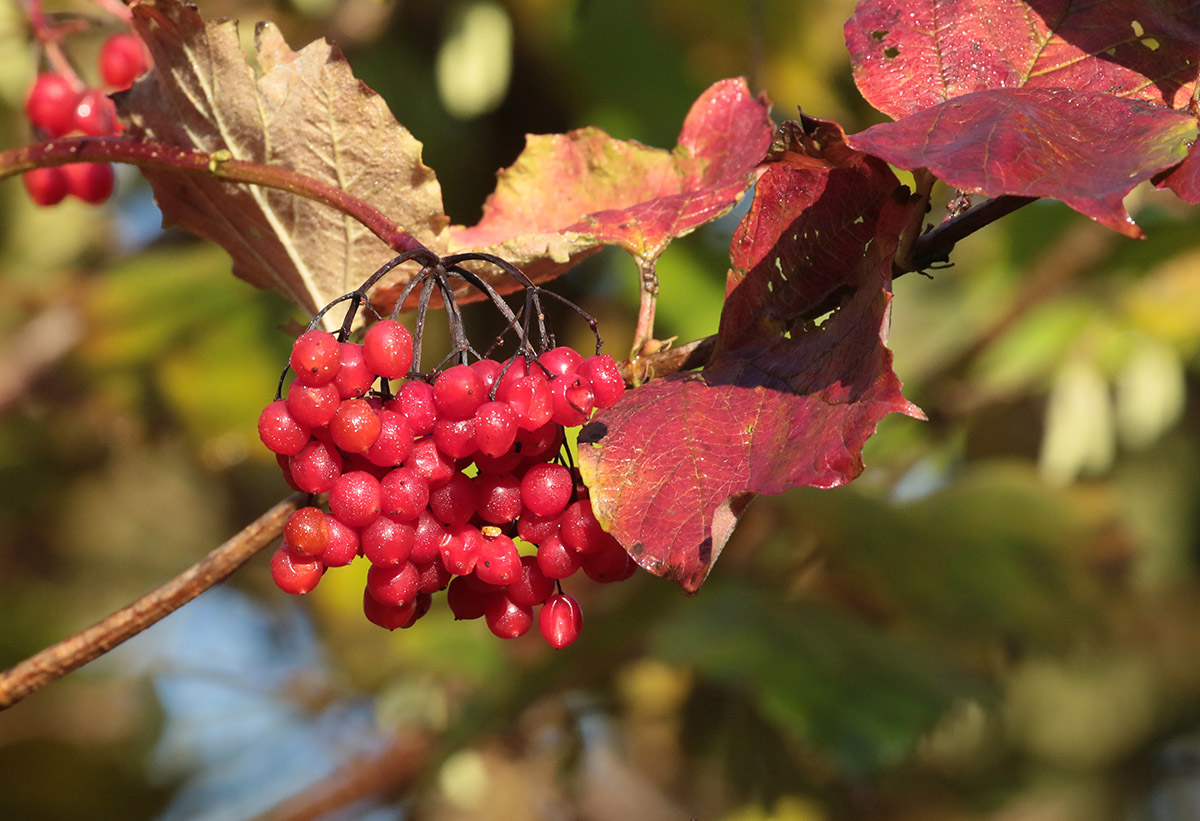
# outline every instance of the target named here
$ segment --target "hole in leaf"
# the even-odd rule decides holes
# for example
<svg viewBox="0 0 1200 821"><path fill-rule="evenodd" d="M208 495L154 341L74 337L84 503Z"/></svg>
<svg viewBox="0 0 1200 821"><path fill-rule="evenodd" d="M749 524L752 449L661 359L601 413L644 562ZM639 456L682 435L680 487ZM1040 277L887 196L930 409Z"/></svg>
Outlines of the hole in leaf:
<svg viewBox="0 0 1200 821"><path fill-rule="evenodd" d="M888 59L893 59L898 56L900 52L899 48L894 46L889 47L884 49L883 55Z"/></svg>
<svg viewBox="0 0 1200 821"><path fill-rule="evenodd" d="M1131 21L1131 26L1135 36L1140 38L1144 33L1144 29L1140 22L1136 20Z"/></svg>
<svg viewBox="0 0 1200 821"><path fill-rule="evenodd" d="M1159 40L1151 37L1147 37L1140 40L1141 44L1152 51L1157 51L1160 46Z"/></svg>
<svg viewBox="0 0 1200 821"><path fill-rule="evenodd" d="M824 324L836 313L837 309L834 308L810 321L809 325L813 328L819 328Z"/></svg>
<svg viewBox="0 0 1200 821"><path fill-rule="evenodd" d="M873 40L879 41L883 40L887 35L889 33L888 30L875 30L870 33Z"/></svg>

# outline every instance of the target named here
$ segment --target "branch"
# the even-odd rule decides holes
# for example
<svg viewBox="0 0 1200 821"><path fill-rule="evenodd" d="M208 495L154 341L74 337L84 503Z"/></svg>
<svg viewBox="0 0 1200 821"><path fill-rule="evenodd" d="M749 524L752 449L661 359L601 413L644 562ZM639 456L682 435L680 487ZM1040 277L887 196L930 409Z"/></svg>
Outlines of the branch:
<svg viewBox="0 0 1200 821"><path fill-rule="evenodd" d="M162 619L226 578L279 535L288 516L303 504L306 495L297 492L281 501L202 560L172 580L85 630L42 651L0 674L0 710L7 709L25 697L100 656Z"/></svg>
<svg viewBox="0 0 1200 821"><path fill-rule="evenodd" d="M396 251L403 252L425 249L422 244L370 204L330 184L285 168L247 160L233 159L225 150L209 154L154 141L135 141L118 137L71 137L0 152L0 179L39 167L85 162L116 162L201 176L207 176L233 183L253 184L289 192L329 206L357 220Z"/></svg>
<svg viewBox="0 0 1200 821"><path fill-rule="evenodd" d="M948 261L950 253L957 242L994 221L1036 200L1036 197L1001 195L972 207L959 216L945 222L937 228L917 238L910 258L902 266L898 260L893 272L893 278L909 272L924 270L935 263Z"/></svg>

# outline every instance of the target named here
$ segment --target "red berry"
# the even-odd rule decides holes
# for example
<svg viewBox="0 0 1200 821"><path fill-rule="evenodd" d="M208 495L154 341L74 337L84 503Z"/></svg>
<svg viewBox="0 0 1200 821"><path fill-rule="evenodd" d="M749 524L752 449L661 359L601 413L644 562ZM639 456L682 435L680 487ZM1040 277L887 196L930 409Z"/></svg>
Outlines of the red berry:
<svg viewBox="0 0 1200 821"><path fill-rule="evenodd" d="M312 329L300 335L293 344L289 364L296 375L296 381L305 386L318 386L328 384L335 378L341 363L340 344L334 335L318 329Z"/></svg>
<svg viewBox="0 0 1200 821"><path fill-rule="evenodd" d="M509 451L498 457L492 457L480 452L474 453L473 460L480 474L504 475L513 473L521 464L521 453L515 449Z"/></svg>
<svg viewBox="0 0 1200 821"><path fill-rule="evenodd" d="M507 594L516 604L526 606L533 606L544 603L553 593L555 586L554 580L545 575L534 556L522 556L520 560L520 575L508 584L506 590Z"/></svg>
<svg viewBox="0 0 1200 821"><path fill-rule="evenodd" d="M476 424L473 416L463 419L440 418L436 423L432 435L433 440L439 451L451 459L456 460L463 459L475 453L477 449Z"/></svg>
<svg viewBox="0 0 1200 821"><path fill-rule="evenodd" d="M558 535L552 535L539 543L537 558L538 566L549 579L563 579L568 578L580 569L581 563L580 554L567 546Z"/></svg>
<svg viewBox="0 0 1200 821"><path fill-rule="evenodd" d="M611 355L599 354L586 359L577 369L578 373L589 380L593 391L596 408L604 409L612 407L621 397L625 390L625 382Z"/></svg>
<svg viewBox="0 0 1200 821"><path fill-rule="evenodd" d="M518 434L517 441L524 464L534 464L550 460L561 449L563 438L563 427L553 421L549 421L542 426L534 430L521 430Z"/></svg>
<svg viewBox="0 0 1200 821"><path fill-rule="evenodd" d="M364 471L350 471L336 479L329 491L329 503L332 514L343 523L353 527L364 527L374 521L381 513L381 484L372 475Z"/></svg>
<svg viewBox="0 0 1200 821"><path fill-rule="evenodd" d="M515 442L518 429L518 414L507 402L491 401L483 404L477 409L474 416L476 444L480 452L490 457L499 458L511 450Z"/></svg>
<svg viewBox="0 0 1200 821"><path fill-rule="evenodd" d="M589 578L598 583L611 583L626 580L636 572L637 566L633 559L620 545L616 540L606 534L606 539L599 549L579 554L582 569Z"/></svg>
<svg viewBox="0 0 1200 821"><path fill-rule="evenodd" d="M362 346L355 343L345 342L340 344L340 367L334 382L342 399L361 397L368 393L374 383L376 376L367 365L364 356Z"/></svg>
<svg viewBox="0 0 1200 821"><path fill-rule="evenodd" d="M528 431L535 430L550 422L553 412L553 401L548 382L542 373L535 367L528 375L520 376L507 385L502 383L497 393L497 399L511 404L519 417L518 425L521 430Z"/></svg>
<svg viewBox="0 0 1200 821"><path fill-rule="evenodd" d="M423 593L431 594L446 588L452 579L452 574L446 569L438 555L429 563L416 565L420 575L419 589Z"/></svg>
<svg viewBox="0 0 1200 821"><path fill-rule="evenodd" d="M538 357L538 361L553 375L560 376L575 372L580 364L584 361L582 355L568 347L560 346L547 351Z"/></svg>
<svg viewBox="0 0 1200 821"><path fill-rule="evenodd" d="M542 545L547 538L558 535L562 515L556 514L549 516L540 516L530 511L521 512L518 524L518 535L523 539L533 544Z"/></svg>
<svg viewBox="0 0 1200 821"><path fill-rule="evenodd" d="M503 594L498 594L489 601L485 613L485 619L490 630L497 636L504 639L513 639L525 634L532 625L534 619L532 608L519 605Z"/></svg>
<svg viewBox="0 0 1200 821"><path fill-rule="evenodd" d="M521 558L514 544L510 538L501 534L494 536L485 536L474 567L474 573L481 581L499 586L507 585L519 578L521 574Z"/></svg>
<svg viewBox="0 0 1200 821"><path fill-rule="evenodd" d="M557 649L562 649L574 642L578 637L582 627L582 611L577 600L567 594L558 594L550 597L542 607L538 617L540 631L549 644Z"/></svg>
<svg viewBox="0 0 1200 821"><path fill-rule="evenodd" d="M325 566L318 559L298 553L284 544L277 549L273 555L270 563L272 579L281 590L292 595L302 595L315 588L325 570Z"/></svg>
<svg viewBox="0 0 1200 821"><path fill-rule="evenodd" d="M462 472L456 471L443 486L429 490L429 509L437 520L447 525L465 524L477 513L477 493L475 483Z"/></svg>
<svg viewBox="0 0 1200 821"><path fill-rule="evenodd" d="M434 402L440 414L451 419L464 419L472 416L480 405L488 400L487 391L481 378L467 365L456 365L441 373L434 382L433 389Z"/></svg>
<svg viewBox="0 0 1200 821"><path fill-rule="evenodd" d="M384 409L379 414L381 425L379 434L366 453L367 459L374 464L383 467L393 467L401 464L411 451L413 440L412 430L403 414L395 411Z"/></svg>
<svg viewBox="0 0 1200 821"><path fill-rule="evenodd" d="M593 552L602 548L612 537L604 531L594 516L589 500L580 500L569 505L564 512L560 528L561 537L568 546L581 553Z"/></svg>
<svg viewBox="0 0 1200 821"><path fill-rule="evenodd" d="M349 453L367 453L378 437L382 428L382 422L379 415L367 400L354 398L343 400L328 425L330 435L336 446Z"/></svg>
<svg viewBox="0 0 1200 821"><path fill-rule="evenodd" d="M317 507L308 506L298 509L289 516L284 527L284 538L296 551L311 556L319 556L329 545L330 531L325 513Z"/></svg>
<svg viewBox="0 0 1200 821"><path fill-rule="evenodd" d="M361 529L361 537L362 552L365 558L374 565L395 565L408 560L411 554L416 531L411 524L401 522L386 515L382 515Z"/></svg>
<svg viewBox="0 0 1200 821"><path fill-rule="evenodd" d="M453 577L448 586L446 600L456 620L470 620L483 617L490 601L500 593L499 588L484 584L472 575Z"/></svg>
<svg viewBox="0 0 1200 821"><path fill-rule="evenodd" d="M454 460L442 453L431 438L425 437L414 442L409 456L404 463L404 467L409 468L426 480L431 489L440 487L450 480L456 469Z"/></svg>
<svg viewBox="0 0 1200 821"><path fill-rule="evenodd" d="M106 201L112 194L115 183L115 175L112 165L107 163L73 163L61 167L66 179L68 193L89 204L97 205Z"/></svg>
<svg viewBox="0 0 1200 821"><path fill-rule="evenodd" d="M359 555L360 543L360 538L358 530L343 523L330 515L326 519L330 534L328 546L320 557L323 563L329 567L341 567L349 564Z"/></svg>
<svg viewBox="0 0 1200 821"><path fill-rule="evenodd" d="M328 492L342 474L342 458L336 448L328 443L314 439L296 454L289 458L289 469L294 482L304 492L318 494Z"/></svg>
<svg viewBox="0 0 1200 821"><path fill-rule="evenodd" d="M101 48L98 60L101 75L108 86L118 90L125 90L142 74L149 68L149 58L144 46L138 37L130 33L118 33L108 38Z"/></svg>
<svg viewBox="0 0 1200 821"><path fill-rule="evenodd" d="M299 452L309 441L311 435L309 429L296 421L288 411L286 403L282 400L277 400L268 404L261 413L258 422L258 433L263 444L274 453L282 455L292 455Z"/></svg>
<svg viewBox="0 0 1200 821"><path fill-rule="evenodd" d="M427 564L434 561L441 561L441 547L443 540L447 538L448 533L445 527L436 521L432 515L427 509L423 509L415 523L415 529L416 533L410 560L419 565Z"/></svg>
<svg viewBox="0 0 1200 821"><path fill-rule="evenodd" d="M47 72L39 75L35 81L26 100L25 113L32 124L52 139L67 133L74 127L75 109L80 95L65 77L55 72Z"/></svg>
<svg viewBox="0 0 1200 821"><path fill-rule="evenodd" d="M574 482L567 468L556 464L541 464L530 467L521 480L521 498L526 509L540 516L552 516L561 513L570 501L574 486Z"/></svg>
<svg viewBox="0 0 1200 821"><path fill-rule="evenodd" d="M365 361L372 372L387 379L399 379L404 377L411 368L413 357L413 341L410 333L405 326L393 320L388 319L376 323L368 329L364 337L363 350Z"/></svg>
<svg viewBox="0 0 1200 821"><path fill-rule="evenodd" d="M413 563L408 560L397 565L391 566L374 565L368 570L366 589L371 596L382 604L399 606L413 600L419 592L420 575Z"/></svg>
<svg viewBox="0 0 1200 821"><path fill-rule="evenodd" d="M300 425L313 429L323 428L330 423L340 407L341 399L335 385L330 383L318 386L305 386L296 379L288 387L286 402L287 410Z"/></svg>
<svg viewBox="0 0 1200 821"><path fill-rule="evenodd" d="M438 412L434 403L432 386L419 380L410 380L403 385L397 395L396 399L389 403L389 409L397 410L405 415L415 436L423 436L431 433L438 418Z"/></svg>
<svg viewBox="0 0 1200 821"><path fill-rule="evenodd" d="M553 408L552 421L565 427L575 427L583 424L591 413L595 406L594 394L588 381L577 374L572 373L565 376L557 376L550 381Z"/></svg>
<svg viewBox="0 0 1200 821"><path fill-rule="evenodd" d="M512 474L480 474L475 479L477 495L477 512L484 521L497 525L503 525L513 521L521 514L522 508L520 481Z"/></svg>
<svg viewBox="0 0 1200 821"><path fill-rule="evenodd" d="M495 385L503 368L503 364L494 360L488 359L483 359L472 363L469 367L479 376L483 383L486 392L490 392Z"/></svg>
<svg viewBox="0 0 1200 821"><path fill-rule="evenodd" d="M401 521L415 521L429 503L429 486L427 481L415 471L402 467L390 470L381 482L382 504L383 511Z"/></svg>
<svg viewBox="0 0 1200 821"><path fill-rule="evenodd" d="M115 106L112 100L100 90L90 89L81 95L76 105L74 113L73 130L79 131L88 136L110 136L118 133L119 128Z"/></svg>
<svg viewBox="0 0 1200 821"><path fill-rule="evenodd" d="M455 575L467 575L473 572L480 551L483 545L483 537L478 529L468 524L449 526L439 547L444 566Z"/></svg>
<svg viewBox="0 0 1200 821"><path fill-rule="evenodd" d="M45 207L54 205L62 201L67 194L67 178L60 167L53 166L38 168L25 172L22 176L23 182L30 197L35 204Z"/></svg>

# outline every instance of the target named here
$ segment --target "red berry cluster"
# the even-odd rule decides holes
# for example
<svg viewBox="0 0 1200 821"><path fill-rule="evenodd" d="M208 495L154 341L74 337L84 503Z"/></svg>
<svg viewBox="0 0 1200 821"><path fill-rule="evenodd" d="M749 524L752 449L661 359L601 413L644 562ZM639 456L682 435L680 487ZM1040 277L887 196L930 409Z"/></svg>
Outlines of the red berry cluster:
<svg viewBox="0 0 1200 821"><path fill-rule="evenodd" d="M557 583L580 570L599 583L627 579L637 567L623 548L599 526L576 471L559 462L566 428L584 423L595 408L612 407L626 387L613 359L605 354L586 358L568 347L553 347L530 361L518 356L503 362L485 358L447 368L431 379L409 374L413 363L413 339L404 325L387 318L370 326L360 345L319 330L308 330L295 341L289 363L296 376L285 393L266 407L257 421L261 440L276 456L288 484L304 493L328 495L328 512L311 505L292 514L271 564L275 584L288 593L303 594L314 588L328 567L345 566L360 555L370 561L363 608L369 620L388 629L410 626L430 609L432 594L443 589L456 619L484 618L495 635L512 639L530 630L539 604L538 626L549 643L560 649L575 640L582 623L580 605ZM536 546L536 554L521 555L514 538ZM404 380L394 393L390 380Z"/></svg>
<svg viewBox="0 0 1200 821"><path fill-rule="evenodd" d="M87 136L113 136L121 130L114 105L104 88L81 88L78 79L50 70L39 75L31 88L25 104L25 115L41 137L52 139L71 134ZM24 184L32 200L40 206L55 205L70 195L92 204L104 203L112 193L115 179L112 165L105 163L76 163L67 165L37 168L23 174ZM132 33L120 33L106 39L99 56L99 69L107 90L127 89L149 66L149 58L141 41Z"/></svg>

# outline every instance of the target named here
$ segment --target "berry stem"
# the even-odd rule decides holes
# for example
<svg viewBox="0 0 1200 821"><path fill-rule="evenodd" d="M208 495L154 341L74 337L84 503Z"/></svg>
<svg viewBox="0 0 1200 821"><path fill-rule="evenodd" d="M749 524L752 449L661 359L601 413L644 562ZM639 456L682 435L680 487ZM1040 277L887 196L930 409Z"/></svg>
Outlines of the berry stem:
<svg viewBox="0 0 1200 821"><path fill-rule="evenodd" d="M329 206L357 220L397 252L423 252L435 257L416 239L371 205L339 188L319 180L282 167L202 152L191 151L156 141L136 141L115 137L72 137L0 152L0 179L40 167L86 162L114 162L210 177L233 183L253 184L289 192Z"/></svg>
<svg viewBox="0 0 1200 821"><path fill-rule="evenodd" d="M73 20L66 23L54 24L50 23L42 7L41 0L29 0L26 10L33 36L41 47L44 55L51 68L65 79L76 92L82 93L86 86L63 51L60 42L66 35L83 30L88 26L85 20Z"/></svg>
<svg viewBox="0 0 1200 821"><path fill-rule="evenodd" d="M306 495L297 493L282 500L200 561L170 581L79 633L45 649L0 674L0 710L6 709L34 692L100 656L157 622L223 580L279 536L289 515L306 503Z"/></svg>

